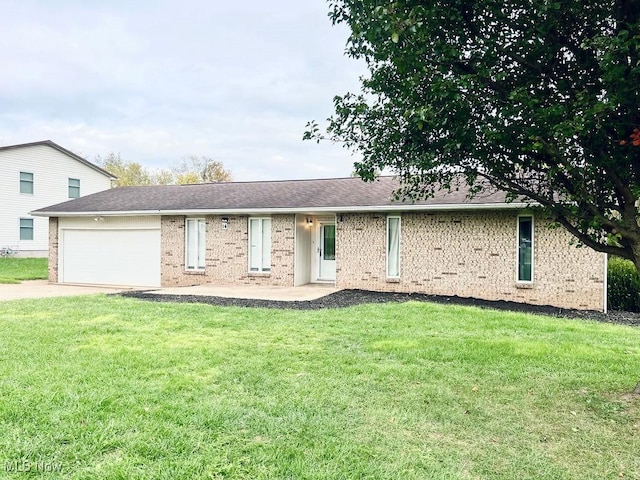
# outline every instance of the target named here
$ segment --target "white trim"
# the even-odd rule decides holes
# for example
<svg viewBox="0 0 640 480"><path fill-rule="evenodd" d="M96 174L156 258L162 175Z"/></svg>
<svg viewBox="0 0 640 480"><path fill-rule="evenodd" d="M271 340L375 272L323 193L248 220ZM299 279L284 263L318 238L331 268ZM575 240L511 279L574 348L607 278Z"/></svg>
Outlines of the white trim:
<svg viewBox="0 0 640 480"><path fill-rule="evenodd" d="M201 272L205 271L206 264L206 219L201 217L186 217L184 223L184 228L185 236L184 234L185 250L184 252L185 256L184 270L190 272ZM205 236L203 240L205 243L205 260L204 258L205 266L202 267L198 265L194 267L189 267L189 245L188 222L191 221L196 221L196 233L198 240L197 245L197 249L199 252L200 244L199 246L200 237L199 232L200 226L200 222L204 222L205 232ZM198 260L197 263L201 263Z"/></svg>
<svg viewBox="0 0 640 480"><path fill-rule="evenodd" d="M269 266L267 270L264 266L263 249L264 221L269 219L269 233L270 239L272 234L272 218L269 216L263 216L259 217L251 216L247 220L247 270L249 274L270 274L272 269L271 260L271 251L273 247L272 244L269 253ZM260 267L256 270L252 270L251 239L251 220L259 220L260 246L259 247Z"/></svg>
<svg viewBox="0 0 640 480"><path fill-rule="evenodd" d="M516 283L530 285L535 282L535 221L533 213L522 213L517 216L516 225L516 262L515 275ZM531 218L531 280L519 280L519 259L520 247L519 243L520 235L520 218Z"/></svg>
<svg viewBox="0 0 640 480"><path fill-rule="evenodd" d="M608 312L608 254L603 254L604 256L604 282L603 305L603 312L606 313Z"/></svg>
<svg viewBox="0 0 640 480"><path fill-rule="evenodd" d="M24 171L19 171L18 180L18 194L21 195L27 195L34 196L35 194L35 176L34 172ZM24 174L22 173L31 175L31 179L30 181L31 185L31 189L32 191L30 193L21 191L21 187L23 180L22 180L21 175ZM24 180L25 182L29 182L26 180Z"/></svg>
<svg viewBox="0 0 640 480"><path fill-rule="evenodd" d="M387 215L386 220L385 237L385 255L386 259L385 272L386 278L391 279L399 279L401 276L401 260L402 230L401 223L402 225L402 217L399 215ZM398 275L389 275L389 219L396 218L398 219Z"/></svg>
<svg viewBox="0 0 640 480"><path fill-rule="evenodd" d="M77 178L68 177L67 192L70 199L80 198L81 194L81 179ZM71 188L77 188L78 194L78 196L73 196L73 198L70 194L71 192ZM77 181L77 185L71 185L72 180L73 181Z"/></svg>
<svg viewBox="0 0 640 480"><path fill-rule="evenodd" d="M316 240L316 252L312 252L312 255L317 259L316 264L315 282L320 283L336 283L336 277L335 266L337 266L337 222L335 216L333 218L329 217L321 218L323 217L317 218L317 227L315 232ZM334 226L334 267L333 278L321 276L322 270L322 262L329 262L332 260L324 260L324 238L323 234L325 226ZM317 255L319 249L323 252L323 256Z"/></svg>
<svg viewBox="0 0 640 480"><path fill-rule="evenodd" d="M526 208L537 205L536 203L517 203L474 204L447 204L425 205L406 204L390 205L358 206L316 207L270 208L245 208L174 210L142 210L120 211L53 212L30 212L30 215L45 217L64 217L87 216L138 216L175 215L213 215L232 214L263 215L287 213L301 213L312 215L326 213L375 212L433 211L495 210L509 210Z"/></svg>
<svg viewBox="0 0 640 480"><path fill-rule="evenodd" d="M33 242L35 239L35 222L33 218L25 217L19 217L18 220L18 239L20 243L23 242ZM22 220L26 220L31 221L31 239L22 239L21 236L22 228L23 228L21 224ZM23 227L26 228L30 228L28 227Z"/></svg>
<svg viewBox="0 0 640 480"><path fill-rule="evenodd" d="M108 230L160 230L159 226L105 226L95 227L77 226L73 225L71 226L67 226L59 227L60 230Z"/></svg>

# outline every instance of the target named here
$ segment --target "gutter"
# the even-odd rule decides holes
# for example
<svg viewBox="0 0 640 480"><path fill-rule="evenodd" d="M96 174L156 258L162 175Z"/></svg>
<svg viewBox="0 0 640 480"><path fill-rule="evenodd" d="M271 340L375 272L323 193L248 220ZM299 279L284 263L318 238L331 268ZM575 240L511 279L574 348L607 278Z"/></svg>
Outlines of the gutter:
<svg viewBox="0 0 640 480"><path fill-rule="evenodd" d="M419 211L429 212L450 211L513 210L529 208L537 203L513 202L510 203L474 204L400 205L362 206L322 207L269 208L241 208L207 209L155 210L99 211L101 210L77 212L33 211L29 215L40 217L75 217L98 216L155 216L198 215L222 215L245 214L290 214L299 213L310 214L333 213L351 213L392 212Z"/></svg>

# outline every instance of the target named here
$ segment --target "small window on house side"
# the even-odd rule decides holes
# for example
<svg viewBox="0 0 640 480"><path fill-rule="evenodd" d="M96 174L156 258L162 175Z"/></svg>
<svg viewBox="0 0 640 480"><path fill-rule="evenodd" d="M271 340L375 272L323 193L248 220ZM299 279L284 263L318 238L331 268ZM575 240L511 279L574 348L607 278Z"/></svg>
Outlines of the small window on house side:
<svg viewBox="0 0 640 480"><path fill-rule="evenodd" d="M34 177L33 173L25 172L20 172L19 183L20 194L34 194Z"/></svg>
<svg viewBox="0 0 640 480"><path fill-rule="evenodd" d="M518 252L517 279L521 282L533 282L533 246L534 239L533 220L533 216L520 216L518 219Z"/></svg>
<svg viewBox="0 0 640 480"><path fill-rule="evenodd" d="M34 240L34 230L33 219L24 218L20 218L19 236L20 240Z"/></svg>
<svg viewBox="0 0 640 480"><path fill-rule="evenodd" d="M271 218L249 218L249 272L270 272L271 268Z"/></svg>
<svg viewBox="0 0 640 480"><path fill-rule="evenodd" d="M79 198L80 196L80 180L78 179L69 178L68 181L68 194L69 198Z"/></svg>
<svg viewBox="0 0 640 480"><path fill-rule="evenodd" d="M400 230L401 218L398 216L389 216L387 219L387 277L394 278L398 278L400 275Z"/></svg>
<svg viewBox="0 0 640 480"><path fill-rule="evenodd" d="M185 268L188 270L204 270L206 265L205 261L206 247L206 221L202 218L190 218L186 220L186 231Z"/></svg>

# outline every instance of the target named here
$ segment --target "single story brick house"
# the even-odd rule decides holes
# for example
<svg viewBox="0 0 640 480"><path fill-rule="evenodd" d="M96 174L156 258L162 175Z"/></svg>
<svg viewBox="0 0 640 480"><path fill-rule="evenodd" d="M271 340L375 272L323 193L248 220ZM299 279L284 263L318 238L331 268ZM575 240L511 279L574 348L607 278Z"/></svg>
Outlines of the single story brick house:
<svg viewBox="0 0 640 480"><path fill-rule="evenodd" d="M115 188L34 211L33 215L49 217L49 277L51 282L159 287L205 284L254 284L290 286L327 282L339 287L398 292L415 292L551 305L563 308L606 310L606 255L587 248L576 248L565 230L549 228L550 221L521 202L506 202L503 192L486 193L470 200L464 191L437 194L434 198L413 203L394 201L393 192L400 186L393 177L382 177L369 184L358 178L223 183L192 185L126 187Z"/></svg>

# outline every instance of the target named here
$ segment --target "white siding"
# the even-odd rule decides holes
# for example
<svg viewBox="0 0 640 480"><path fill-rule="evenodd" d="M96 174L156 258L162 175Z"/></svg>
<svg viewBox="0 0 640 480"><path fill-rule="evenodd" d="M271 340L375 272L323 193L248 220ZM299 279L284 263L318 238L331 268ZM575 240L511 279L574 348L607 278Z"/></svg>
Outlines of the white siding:
<svg viewBox="0 0 640 480"><path fill-rule="evenodd" d="M108 216L102 217L92 217L60 217L58 220L58 226L59 230L68 229L161 229L161 216L122 216L112 217Z"/></svg>
<svg viewBox="0 0 640 480"><path fill-rule="evenodd" d="M0 150L0 164L2 171L0 178L0 247L6 246L17 247L21 253L38 252L46 252L48 248L48 217L30 217L28 213L34 210L69 200L68 191L68 178L80 179L80 195L83 196L110 188L110 179L103 174L69 156L47 145L36 145ZM19 218L34 218L34 239L30 241L19 241ZM19 193L19 178L20 172L34 173L34 195Z"/></svg>
<svg viewBox="0 0 640 480"><path fill-rule="evenodd" d="M295 240L295 260L294 283L295 286L306 284L311 282L311 236L312 228L307 222L308 216L302 215L296 215Z"/></svg>

